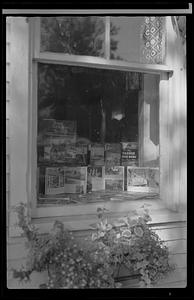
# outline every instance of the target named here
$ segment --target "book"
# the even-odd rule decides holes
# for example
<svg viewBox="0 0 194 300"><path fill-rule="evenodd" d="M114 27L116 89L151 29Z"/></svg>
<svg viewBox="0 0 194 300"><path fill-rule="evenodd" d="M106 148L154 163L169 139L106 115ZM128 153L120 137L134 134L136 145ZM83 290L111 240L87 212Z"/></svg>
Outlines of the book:
<svg viewBox="0 0 194 300"><path fill-rule="evenodd" d="M47 134L51 134L52 135L56 134L59 135L72 136L76 135L76 121L64 120L48 119L44 119L43 121L43 125L42 125L45 129Z"/></svg>
<svg viewBox="0 0 194 300"><path fill-rule="evenodd" d="M105 166L105 189L108 190L114 190L123 191L124 189L124 167L122 166Z"/></svg>
<svg viewBox="0 0 194 300"><path fill-rule="evenodd" d="M105 188L106 190L117 191L123 191L124 187L124 184L122 179L106 179L105 177Z"/></svg>
<svg viewBox="0 0 194 300"><path fill-rule="evenodd" d="M86 144L77 143L76 146L76 165L83 166L87 166L88 164L88 145Z"/></svg>
<svg viewBox="0 0 194 300"><path fill-rule="evenodd" d="M87 167L64 167L65 179L64 192L67 193L86 193L87 187Z"/></svg>
<svg viewBox="0 0 194 300"><path fill-rule="evenodd" d="M67 145L76 143L76 137L75 135L71 136L60 135L56 134L55 135L51 134L47 134L49 135L44 136L43 144L47 146L58 145L64 144Z"/></svg>
<svg viewBox="0 0 194 300"><path fill-rule="evenodd" d="M123 179L124 177L124 167L122 166L105 166L105 178L118 178Z"/></svg>
<svg viewBox="0 0 194 300"><path fill-rule="evenodd" d="M86 193L87 175L87 168L85 167L49 167L50 168L46 168L45 181L45 194L48 195L54 195L68 193Z"/></svg>
<svg viewBox="0 0 194 300"><path fill-rule="evenodd" d="M138 144L135 142L122 142L121 145L122 148L121 153L121 162L122 166L138 166Z"/></svg>
<svg viewBox="0 0 194 300"><path fill-rule="evenodd" d="M67 144L71 144L76 142L76 121L63 120L47 119L43 119L41 122L42 132L39 136L39 143L45 145L52 145Z"/></svg>
<svg viewBox="0 0 194 300"><path fill-rule="evenodd" d="M120 165L121 157L121 145L118 143L108 143L110 144L105 144L105 164L111 166Z"/></svg>
<svg viewBox="0 0 194 300"><path fill-rule="evenodd" d="M137 167L127 167L127 191L138 192L159 192L159 168Z"/></svg>
<svg viewBox="0 0 194 300"><path fill-rule="evenodd" d="M94 166L103 166L104 164L104 146L103 144L95 143L96 144L92 144L90 148L90 164Z"/></svg>
<svg viewBox="0 0 194 300"><path fill-rule="evenodd" d="M89 166L87 169L87 191L96 191L103 190L105 189L104 172L104 167L100 166Z"/></svg>
<svg viewBox="0 0 194 300"><path fill-rule="evenodd" d="M67 165L81 166L85 166L87 165L88 151L87 145L79 144L61 144L57 145L48 145L44 147L44 160L47 161L59 163L64 163Z"/></svg>
<svg viewBox="0 0 194 300"><path fill-rule="evenodd" d="M55 195L64 193L65 177L65 175L64 168L48 167L50 168L46 168L45 175L45 194L48 195Z"/></svg>

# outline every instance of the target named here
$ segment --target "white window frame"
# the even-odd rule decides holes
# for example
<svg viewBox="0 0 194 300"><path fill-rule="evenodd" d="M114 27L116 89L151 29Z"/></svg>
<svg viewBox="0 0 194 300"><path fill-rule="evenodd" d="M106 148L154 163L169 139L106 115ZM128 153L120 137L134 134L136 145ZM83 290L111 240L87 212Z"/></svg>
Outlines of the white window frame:
<svg viewBox="0 0 194 300"><path fill-rule="evenodd" d="M147 64L121 61L109 59L110 48L109 45L109 36L107 33L110 28L110 17L106 16L105 31L105 58L87 56L71 55L59 53L45 52L40 52L40 17L33 17L29 18L29 41L30 45L29 66L29 140L28 155L29 159L28 170L28 187L27 185L28 203L30 204L31 210L30 214L32 218L49 217L59 217L92 215L96 213L97 208L102 205L108 209L112 213L126 212L129 208L129 202L116 203L112 201L96 203L65 205L56 205L44 207L37 207L37 190L36 186L37 166L37 144L36 142L37 134L37 67L38 63L43 63L90 67L114 70L140 72L160 75L160 79L166 83L160 84L159 93L160 102L166 95L165 91L167 88L169 73L173 73L172 69L165 65L153 64Z"/></svg>

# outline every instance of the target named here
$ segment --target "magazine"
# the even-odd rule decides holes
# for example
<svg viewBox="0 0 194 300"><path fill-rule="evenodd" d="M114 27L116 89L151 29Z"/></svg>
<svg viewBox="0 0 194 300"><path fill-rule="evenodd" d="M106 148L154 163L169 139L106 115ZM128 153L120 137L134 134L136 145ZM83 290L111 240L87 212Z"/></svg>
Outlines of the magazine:
<svg viewBox="0 0 194 300"><path fill-rule="evenodd" d="M110 144L106 144L105 147L105 164L111 166L120 165L121 157L121 145L118 143L112 143Z"/></svg>
<svg viewBox="0 0 194 300"><path fill-rule="evenodd" d="M77 142L76 147L76 165L83 166L87 166L88 162L88 145L86 144L80 144L82 143L78 144Z"/></svg>
<svg viewBox="0 0 194 300"><path fill-rule="evenodd" d="M63 120L49 119L44 119L43 122L43 126L46 130L46 133L49 134L53 135L54 134L61 135L72 136L76 135L76 121Z"/></svg>
<svg viewBox="0 0 194 300"><path fill-rule="evenodd" d="M123 179L124 177L124 167L122 166L105 166L105 178L115 178L119 179L117 178Z"/></svg>
<svg viewBox="0 0 194 300"><path fill-rule="evenodd" d="M67 193L86 193L87 185L87 167L64 167L65 179L64 192Z"/></svg>
<svg viewBox="0 0 194 300"><path fill-rule="evenodd" d="M87 165L87 156L88 152L87 149L87 145L83 145L69 144L68 145L64 144L61 144L57 145L53 145L45 146L44 149L44 160L59 163L64 163L70 165L82 166Z"/></svg>
<svg viewBox="0 0 194 300"><path fill-rule="evenodd" d="M138 166L138 147L137 143L133 142L122 142L121 144L122 148L121 155L121 164L124 166Z"/></svg>
<svg viewBox="0 0 194 300"><path fill-rule="evenodd" d="M137 168L133 167L127 167L127 191L147 192L159 192L159 169L157 168L152 168L144 167L146 168L140 167Z"/></svg>
<svg viewBox="0 0 194 300"><path fill-rule="evenodd" d="M48 134L50 135L47 135L43 137L43 141L42 144L46 146L59 145L63 144L67 145L76 143L76 136L71 136L59 135L55 134L57 135Z"/></svg>
<svg viewBox="0 0 194 300"><path fill-rule="evenodd" d="M54 167L50 168L46 168L45 181L45 194L48 195L54 195L66 193L86 193L87 173L87 168L85 167L63 167L61 168L57 167Z"/></svg>
<svg viewBox="0 0 194 300"><path fill-rule="evenodd" d="M104 172L104 167L100 166L91 166L87 168L87 191L96 191L103 190L105 189Z"/></svg>
<svg viewBox="0 0 194 300"><path fill-rule="evenodd" d="M105 177L105 188L106 190L117 191L123 191L124 189L124 183L122 179L106 179Z"/></svg>
<svg viewBox="0 0 194 300"><path fill-rule="evenodd" d="M124 190L124 167L122 166L105 166L105 189L112 190L117 190L121 191Z"/></svg>
<svg viewBox="0 0 194 300"><path fill-rule="evenodd" d="M45 194L48 195L55 195L64 193L65 177L64 168L60 168L51 167L47 168L46 167L45 178Z"/></svg>
<svg viewBox="0 0 194 300"><path fill-rule="evenodd" d="M104 145L102 144L94 143L96 144L92 144L90 150L90 164L94 166L100 166L104 165Z"/></svg>

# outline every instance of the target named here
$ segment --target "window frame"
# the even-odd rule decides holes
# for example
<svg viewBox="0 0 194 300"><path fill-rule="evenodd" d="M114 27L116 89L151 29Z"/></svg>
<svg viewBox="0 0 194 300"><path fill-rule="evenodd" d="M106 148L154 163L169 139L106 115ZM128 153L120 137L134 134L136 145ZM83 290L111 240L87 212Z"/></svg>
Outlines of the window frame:
<svg viewBox="0 0 194 300"><path fill-rule="evenodd" d="M28 176L27 193L29 206L31 210L30 214L32 218L51 217L62 217L90 215L95 214L98 207L101 205L105 206L111 213L123 212L127 211L129 206L129 202L115 203L117 202L107 202L66 205L59 205L53 204L52 206L42 207L37 206L37 156L37 85L38 81L37 74L37 69L38 63L43 63L67 65L88 67L115 70L146 73L160 75L160 80L164 78L168 78L169 74L174 73L172 69L165 65L159 64L147 64L121 61L109 59L110 55L110 46L107 45L110 40L110 35L108 35L108 31L110 28L110 16L105 16L105 58L102 58L90 56L84 56L47 52L40 52L40 17L29 17L29 43L30 47L29 54L29 109L28 113L29 125L28 131L29 135L28 150L28 163L27 172ZM159 89L159 102L163 97L168 86L165 85L161 85Z"/></svg>

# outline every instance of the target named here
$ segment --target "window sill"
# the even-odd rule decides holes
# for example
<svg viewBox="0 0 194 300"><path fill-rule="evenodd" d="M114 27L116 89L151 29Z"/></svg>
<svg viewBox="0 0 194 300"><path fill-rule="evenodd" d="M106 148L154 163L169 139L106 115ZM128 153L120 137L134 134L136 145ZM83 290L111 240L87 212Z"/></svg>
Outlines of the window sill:
<svg viewBox="0 0 194 300"><path fill-rule="evenodd" d="M33 224L43 233L50 231L52 227L55 220L58 220L64 223L65 227L73 231L80 232L89 231L95 229L95 225L98 221L96 212L98 207L103 207L107 209L108 216L111 221L113 221L121 217L126 216L128 211L139 210L145 204L149 210L150 215L153 220L149 223L154 226L158 224L163 224L177 222L186 222L186 217L185 213L180 213L171 211L165 207L162 201L156 198L151 200L144 199L140 200L124 201L121 202L117 201L102 202L98 203L93 203L85 205L76 205L76 207L71 206L66 207L66 206L55 208L57 210L58 208L58 215L53 216L49 216L44 213L44 208L38 208L36 217L32 218ZM65 210L65 216L63 213ZM54 208L49 208L52 210Z"/></svg>

